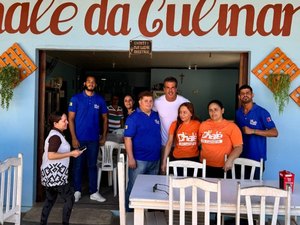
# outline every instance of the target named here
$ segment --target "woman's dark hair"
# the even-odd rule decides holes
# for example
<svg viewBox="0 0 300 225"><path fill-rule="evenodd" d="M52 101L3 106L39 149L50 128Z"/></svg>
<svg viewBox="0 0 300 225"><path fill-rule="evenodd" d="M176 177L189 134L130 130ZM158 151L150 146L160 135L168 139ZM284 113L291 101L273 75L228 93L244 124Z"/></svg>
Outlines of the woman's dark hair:
<svg viewBox="0 0 300 225"><path fill-rule="evenodd" d="M190 111L191 115L192 113L191 120L198 120L198 119L195 115L194 107L192 103L188 102L185 102L181 104L178 109L178 114L177 118L176 127L174 133L174 135L176 138L177 141L177 133L178 129L183 122L180 117L180 111L181 107L185 106Z"/></svg>
<svg viewBox="0 0 300 225"><path fill-rule="evenodd" d="M208 104L207 107L208 109L210 105L214 103L215 104L217 104L222 110L224 107L221 101L214 99L215 100L211 100Z"/></svg>
<svg viewBox="0 0 300 225"><path fill-rule="evenodd" d="M53 112L49 115L48 122L51 128L55 127L54 126L55 121L56 123L60 121L62 117L63 113L64 115L65 113L57 111Z"/></svg>

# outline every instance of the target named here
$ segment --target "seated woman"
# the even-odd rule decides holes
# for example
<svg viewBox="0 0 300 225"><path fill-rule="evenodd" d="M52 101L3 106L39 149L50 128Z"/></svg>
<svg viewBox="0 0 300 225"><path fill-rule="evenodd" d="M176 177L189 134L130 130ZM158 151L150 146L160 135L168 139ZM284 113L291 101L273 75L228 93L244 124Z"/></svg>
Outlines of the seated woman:
<svg viewBox="0 0 300 225"><path fill-rule="evenodd" d="M189 160L199 162L198 138L198 134L200 125L200 123L195 117L193 104L189 102L185 102L180 105L178 111L178 116L176 121L172 122L169 131L168 141L167 141L161 166L161 173L165 175L166 171L167 157L169 156L173 144L175 145L173 153L170 157L170 160ZM188 171L188 176L192 176L192 171ZM182 171L178 171L181 176Z"/></svg>
<svg viewBox="0 0 300 225"><path fill-rule="evenodd" d="M233 162L234 159L240 156L242 149L243 144L241 131L236 124L227 120L223 118L224 109L223 105L220 101L216 100L212 100L208 105L208 110L210 118L201 124L200 129L200 139L202 148L201 151L200 161L206 159L206 177L223 178L224 176L224 172L226 172L232 168ZM225 163L225 155L227 155L227 160Z"/></svg>

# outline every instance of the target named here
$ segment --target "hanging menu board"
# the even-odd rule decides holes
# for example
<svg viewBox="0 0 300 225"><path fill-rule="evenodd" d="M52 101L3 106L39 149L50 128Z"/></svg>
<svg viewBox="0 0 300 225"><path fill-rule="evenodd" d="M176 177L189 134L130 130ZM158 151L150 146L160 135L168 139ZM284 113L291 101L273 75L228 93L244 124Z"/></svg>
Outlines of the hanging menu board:
<svg viewBox="0 0 300 225"><path fill-rule="evenodd" d="M150 55L152 58L152 41L150 40L130 40L130 44L129 57L132 55Z"/></svg>

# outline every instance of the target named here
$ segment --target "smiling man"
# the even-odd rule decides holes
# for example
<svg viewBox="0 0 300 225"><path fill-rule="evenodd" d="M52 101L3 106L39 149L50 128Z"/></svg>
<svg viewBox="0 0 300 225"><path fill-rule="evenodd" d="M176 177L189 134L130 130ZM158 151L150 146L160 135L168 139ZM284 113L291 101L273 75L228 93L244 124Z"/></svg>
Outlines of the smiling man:
<svg viewBox="0 0 300 225"><path fill-rule="evenodd" d="M84 91L73 96L70 101L69 106L69 126L72 139L72 147L77 148L81 146L87 146L87 150L83 152L80 156L73 161L73 181L75 192L75 202L78 202L81 197L83 167L86 161L88 166L89 185L90 199L96 201L103 202L106 200L98 193L97 186L97 161L99 149L99 144L102 145L105 143L107 133L108 125L107 107L104 98L94 92L97 85L94 76L88 75L84 83ZM100 125L100 119L102 116L102 131Z"/></svg>
<svg viewBox="0 0 300 225"><path fill-rule="evenodd" d="M124 138L126 151L128 159L129 175L128 173L129 178L128 185L126 193L126 210L129 211L128 202L129 204L129 196L136 178L138 174L150 174L157 175L159 171L160 161L161 138L160 133L160 122L159 118L158 113L152 110L153 104L153 98L152 93L148 91L144 91L139 94L139 106L127 119L125 125Z"/></svg>
<svg viewBox="0 0 300 225"><path fill-rule="evenodd" d="M239 88L239 98L241 102L242 106L237 110L236 115L236 123L240 128L242 132L243 138L243 151L241 157L247 158L258 161L262 158L265 162L267 158L266 150L267 152L267 146L266 137L278 137L278 132L269 112L267 110L256 104L253 101L254 96L252 88L248 85L244 85ZM255 173L254 179L259 179L259 172L258 169ZM246 179L249 175L250 171L246 171Z"/></svg>
<svg viewBox="0 0 300 225"><path fill-rule="evenodd" d="M190 102L190 101L182 96L177 94L177 85L178 83L176 78L174 77L167 77L164 81L164 95L163 95L156 99L155 100L153 109L159 113L161 124L162 149L161 155L163 158L164 152L164 151L168 138L169 129L171 125L171 123L177 119L178 113L178 109L181 104L186 102Z"/></svg>

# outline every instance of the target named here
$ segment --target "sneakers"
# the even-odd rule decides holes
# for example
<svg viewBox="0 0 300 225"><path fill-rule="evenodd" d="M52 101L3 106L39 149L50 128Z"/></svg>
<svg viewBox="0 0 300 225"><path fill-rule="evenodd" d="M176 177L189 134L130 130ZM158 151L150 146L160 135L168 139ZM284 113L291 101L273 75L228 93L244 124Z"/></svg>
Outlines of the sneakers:
<svg viewBox="0 0 300 225"><path fill-rule="evenodd" d="M78 202L81 197L81 192L77 191L74 193L75 201L76 202Z"/></svg>
<svg viewBox="0 0 300 225"><path fill-rule="evenodd" d="M107 200L105 198L101 196L98 192L94 192L96 193L90 195L90 199L93 200L100 202L104 202Z"/></svg>

